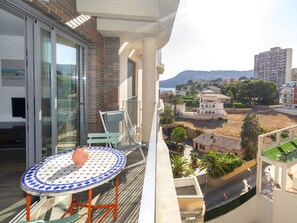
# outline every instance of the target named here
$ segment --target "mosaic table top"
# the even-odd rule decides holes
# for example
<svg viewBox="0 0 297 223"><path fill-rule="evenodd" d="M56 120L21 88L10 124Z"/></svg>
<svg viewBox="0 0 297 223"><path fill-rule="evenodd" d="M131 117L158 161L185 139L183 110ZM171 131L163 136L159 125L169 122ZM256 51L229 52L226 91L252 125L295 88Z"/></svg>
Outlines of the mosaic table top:
<svg viewBox="0 0 297 223"><path fill-rule="evenodd" d="M121 152L112 148L102 147L88 147L89 157L84 166L78 167L73 163L72 158L73 150L51 156L34 165L23 174L21 180L21 188L27 193L38 196L57 196L76 193L90 189L103 184L112 179L126 166L126 156Z"/></svg>

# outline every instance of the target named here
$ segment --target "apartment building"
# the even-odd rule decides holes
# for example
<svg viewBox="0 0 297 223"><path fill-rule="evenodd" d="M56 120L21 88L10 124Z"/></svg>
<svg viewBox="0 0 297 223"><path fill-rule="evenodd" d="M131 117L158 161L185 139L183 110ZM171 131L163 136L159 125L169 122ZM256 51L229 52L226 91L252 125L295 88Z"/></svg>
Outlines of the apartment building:
<svg viewBox="0 0 297 223"><path fill-rule="evenodd" d="M292 48L283 49L279 47L275 47L270 49L270 51L262 52L254 56L254 75L256 79L261 80L270 81L276 83L279 89L287 82L291 81L292 58Z"/></svg>
<svg viewBox="0 0 297 223"><path fill-rule="evenodd" d="M280 93L280 98L281 108L288 109L297 109L297 82L289 82L284 85L283 86Z"/></svg>

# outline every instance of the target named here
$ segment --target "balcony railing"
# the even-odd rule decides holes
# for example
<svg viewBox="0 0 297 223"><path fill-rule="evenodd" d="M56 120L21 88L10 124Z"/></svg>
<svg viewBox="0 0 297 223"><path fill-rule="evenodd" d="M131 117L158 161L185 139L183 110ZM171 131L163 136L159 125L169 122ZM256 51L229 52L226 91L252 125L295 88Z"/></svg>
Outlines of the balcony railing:
<svg viewBox="0 0 297 223"><path fill-rule="evenodd" d="M142 194L140 211L139 218L139 222L142 223L149 223L156 222L156 170L157 142L157 103L155 103L152 125L148 150L147 161L144 180L143 190Z"/></svg>

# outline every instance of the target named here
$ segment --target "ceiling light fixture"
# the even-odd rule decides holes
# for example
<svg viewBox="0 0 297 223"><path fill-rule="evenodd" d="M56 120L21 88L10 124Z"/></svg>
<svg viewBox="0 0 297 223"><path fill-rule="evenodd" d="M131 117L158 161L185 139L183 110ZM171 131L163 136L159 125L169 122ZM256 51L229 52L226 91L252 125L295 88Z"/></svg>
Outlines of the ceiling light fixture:
<svg viewBox="0 0 297 223"><path fill-rule="evenodd" d="M92 17L89 15L81 15L79 16L78 16L75 18L65 23L68 26L73 29L77 28L79 26L89 20Z"/></svg>

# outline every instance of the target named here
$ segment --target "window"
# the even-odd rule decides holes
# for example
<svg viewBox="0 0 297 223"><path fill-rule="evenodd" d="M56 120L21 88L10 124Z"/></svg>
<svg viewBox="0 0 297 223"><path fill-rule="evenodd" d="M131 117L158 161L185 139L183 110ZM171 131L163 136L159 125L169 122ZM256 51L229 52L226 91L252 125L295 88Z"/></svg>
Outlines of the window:
<svg viewBox="0 0 297 223"><path fill-rule="evenodd" d="M200 144L200 149L205 150L205 146Z"/></svg>
<svg viewBox="0 0 297 223"><path fill-rule="evenodd" d="M135 96L136 96L136 63L130 60L128 60L128 65L127 78L128 84L127 88L128 92L128 99L130 99Z"/></svg>

